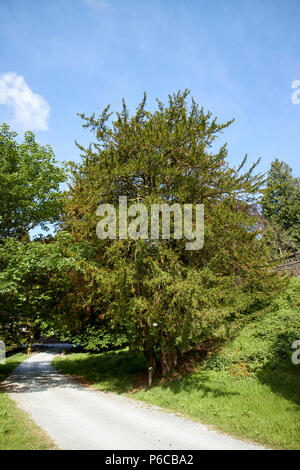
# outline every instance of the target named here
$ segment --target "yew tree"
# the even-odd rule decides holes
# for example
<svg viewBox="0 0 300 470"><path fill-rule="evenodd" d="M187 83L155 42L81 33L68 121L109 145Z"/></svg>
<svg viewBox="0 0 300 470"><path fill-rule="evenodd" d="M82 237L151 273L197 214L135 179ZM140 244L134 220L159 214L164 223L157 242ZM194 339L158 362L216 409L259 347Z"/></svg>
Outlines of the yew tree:
<svg viewBox="0 0 300 470"><path fill-rule="evenodd" d="M226 143L217 148L216 140L232 122L220 123L190 98L189 90L169 96L167 105L157 100L157 108L154 112L146 109L146 95L134 113L130 114L124 101L122 111L113 116L108 105L98 117L81 114L85 126L94 133L94 141L87 149L78 144L82 159L79 164L72 164L72 181L67 199L64 229L70 232L75 244L88 243L93 269L90 274L91 295L90 306L103 319L108 319L115 325L126 326L131 342L142 348L149 364L165 373L174 368L183 352L192 348L206 338L221 338L230 334L231 328L263 302L278 283L277 276L268 264L267 249L263 238L259 236L258 219L252 208L263 183L263 176L256 173L257 161L247 169L246 157L236 169L229 164ZM96 235L97 216L95 211L100 203L109 203L118 208L119 196L127 196L128 203L141 202L150 209L152 203L204 204L205 217L204 244L203 249L188 251L184 239L178 240L173 236L168 240L128 239L100 240Z"/></svg>

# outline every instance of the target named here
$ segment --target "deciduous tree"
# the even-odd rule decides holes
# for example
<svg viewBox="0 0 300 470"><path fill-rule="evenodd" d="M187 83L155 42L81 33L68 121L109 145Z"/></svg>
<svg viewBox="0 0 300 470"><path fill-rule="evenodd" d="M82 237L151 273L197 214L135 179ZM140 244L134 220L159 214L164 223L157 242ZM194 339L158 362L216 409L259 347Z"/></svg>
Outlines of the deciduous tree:
<svg viewBox="0 0 300 470"><path fill-rule="evenodd" d="M0 238L13 237L19 239L28 239L28 232L39 224L43 229L47 228L47 223L56 223L61 213L62 203L60 185L66 178L65 170L56 163L53 152L50 146L42 146L36 142L34 134L29 131L25 133L24 142L18 143L16 133L10 130L9 126L3 124L0 128Z"/></svg>

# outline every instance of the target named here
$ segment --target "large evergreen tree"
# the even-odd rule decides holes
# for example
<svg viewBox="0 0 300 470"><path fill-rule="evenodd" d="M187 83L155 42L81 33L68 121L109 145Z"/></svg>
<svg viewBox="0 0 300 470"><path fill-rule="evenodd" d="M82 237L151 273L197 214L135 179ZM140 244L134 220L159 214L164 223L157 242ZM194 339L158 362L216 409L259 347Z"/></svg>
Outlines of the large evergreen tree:
<svg viewBox="0 0 300 470"><path fill-rule="evenodd" d="M114 120L108 106L99 117L81 115L85 122L84 126L95 132L95 142L87 148L80 146L83 162L72 165L73 182L70 188L66 209L65 229L71 233L75 244L88 243L93 267L90 272L91 297L82 301L96 309L100 318L109 318L114 324L127 325L132 340L142 347L150 364L166 373L176 365L179 355L208 336L226 336L232 322L248 312L274 288L276 275L267 264L266 247L262 238L257 235L257 216L253 212L250 202L256 199L262 183L262 176L254 174L255 163L248 171L243 170L246 158L236 170L228 165L226 144L214 152L215 139L232 123L220 124L188 97L189 91L170 96L167 106L159 101L156 112L146 110L146 97L131 117L125 104ZM205 204L205 246L199 251L186 251L185 240L122 240L99 240L96 236L96 208L101 203L118 204L118 197L126 195L129 202L143 202L148 208L154 203Z"/></svg>
<svg viewBox="0 0 300 470"><path fill-rule="evenodd" d="M275 159L271 164L268 174L266 186L263 193L262 206L264 216L268 223L268 233L273 244L280 254L294 250L300 246L300 178L293 176L291 167L284 162Z"/></svg>

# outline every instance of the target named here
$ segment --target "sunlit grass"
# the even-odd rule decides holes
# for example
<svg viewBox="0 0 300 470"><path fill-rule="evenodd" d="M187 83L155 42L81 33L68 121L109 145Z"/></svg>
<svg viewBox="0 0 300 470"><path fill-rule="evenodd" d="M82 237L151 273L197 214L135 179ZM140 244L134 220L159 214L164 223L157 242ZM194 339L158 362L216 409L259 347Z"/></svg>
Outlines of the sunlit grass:
<svg viewBox="0 0 300 470"><path fill-rule="evenodd" d="M57 369L63 373L82 377L92 382L95 388L116 393L123 393L132 389L137 375L141 370L145 370L146 366L146 362L142 354L129 354L126 349L121 351L107 352L100 354L90 354L82 353L70 354L66 356L57 356L52 363Z"/></svg>

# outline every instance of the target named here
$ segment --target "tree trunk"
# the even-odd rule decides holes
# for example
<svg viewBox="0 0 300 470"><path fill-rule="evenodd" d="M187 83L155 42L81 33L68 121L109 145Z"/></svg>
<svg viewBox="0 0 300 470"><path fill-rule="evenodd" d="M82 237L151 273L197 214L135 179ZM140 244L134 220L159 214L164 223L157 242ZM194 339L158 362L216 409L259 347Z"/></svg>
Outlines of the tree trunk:
<svg viewBox="0 0 300 470"><path fill-rule="evenodd" d="M167 352L160 352L159 356L160 358L160 362L162 374L163 376L167 375L173 370L176 368L178 359L178 355L177 351Z"/></svg>
<svg viewBox="0 0 300 470"><path fill-rule="evenodd" d="M148 367L152 367L154 371L157 369L157 362L154 350L151 346L150 348L144 345L143 351L146 358Z"/></svg>
<svg viewBox="0 0 300 470"><path fill-rule="evenodd" d="M34 333L32 332L30 333L29 342L27 348L27 354L30 355L32 351L32 347L34 340Z"/></svg>

